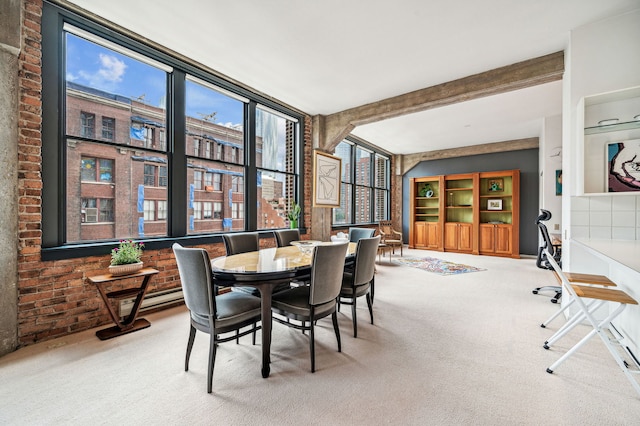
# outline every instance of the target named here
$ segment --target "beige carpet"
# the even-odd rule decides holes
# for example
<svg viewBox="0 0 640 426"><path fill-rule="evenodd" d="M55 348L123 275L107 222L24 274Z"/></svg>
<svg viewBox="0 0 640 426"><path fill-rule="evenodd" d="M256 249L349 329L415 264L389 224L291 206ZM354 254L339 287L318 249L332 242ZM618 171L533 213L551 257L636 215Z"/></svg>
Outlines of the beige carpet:
<svg viewBox="0 0 640 426"><path fill-rule="evenodd" d="M310 373L307 335L274 323L271 377L264 380L260 374L260 345L252 346L250 337L220 346L214 374L214 394L206 394L206 364L208 340L202 333L197 336L189 372L182 371L188 330L188 315L184 307L145 316L153 325L148 329L106 341L97 340L93 330L27 347L0 358L0 425L77 424L112 424L329 425L391 424L400 425L630 425L640 423L640 399L597 337L549 376L544 370L585 333L586 327L576 330L548 352L541 343L563 322L559 320L546 330L538 325L558 308L545 296L530 294L533 287L554 281L550 273L536 268L533 259L509 259L407 250L406 256L431 256L488 269L480 273L440 276L417 269L390 264L386 259L378 263L376 280L375 325L369 324L365 302L359 305L359 338L352 337L350 308L339 314L344 351L338 354L329 319L320 322L317 334L317 373Z"/></svg>

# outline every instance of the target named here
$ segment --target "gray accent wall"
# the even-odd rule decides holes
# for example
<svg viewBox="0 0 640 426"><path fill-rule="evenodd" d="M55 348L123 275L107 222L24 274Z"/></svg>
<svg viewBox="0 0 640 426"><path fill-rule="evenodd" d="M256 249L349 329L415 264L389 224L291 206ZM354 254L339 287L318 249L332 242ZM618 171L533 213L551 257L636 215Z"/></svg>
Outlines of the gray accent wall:
<svg viewBox="0 0 640 426"><path fill-rule="evenodd" d="M539 214L539 179L538 175L539 149L532 149L477 155L421 162L403 176L403 221L403 235L409 236L409 179L413 177L507 170L520 169L520 255L537 255L538 243L537 227L535 221Z"/></svg>

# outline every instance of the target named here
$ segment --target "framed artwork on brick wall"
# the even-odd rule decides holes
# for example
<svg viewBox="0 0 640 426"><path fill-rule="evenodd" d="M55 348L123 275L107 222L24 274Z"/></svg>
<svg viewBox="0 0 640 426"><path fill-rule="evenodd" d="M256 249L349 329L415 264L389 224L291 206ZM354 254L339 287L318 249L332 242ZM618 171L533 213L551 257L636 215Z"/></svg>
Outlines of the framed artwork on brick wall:
<svg viewBox="0 0 640 426"><path fill-rule="evenodd" d="M318 151L314 151L313 184L313 207L340 207L340 202L341 165L341 158Z"/></svg>

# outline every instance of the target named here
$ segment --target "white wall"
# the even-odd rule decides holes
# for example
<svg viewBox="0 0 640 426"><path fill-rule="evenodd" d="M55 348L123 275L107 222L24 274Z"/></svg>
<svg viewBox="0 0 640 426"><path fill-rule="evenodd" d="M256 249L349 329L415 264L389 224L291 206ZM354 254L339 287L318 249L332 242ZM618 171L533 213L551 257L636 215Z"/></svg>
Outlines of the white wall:
<svg viewBox="0 0 640 426"><path fill-rule="evenodd" d="M540 169L541 174L540 195L540 204L542 208L550 211L553 217L546 223L548 230L552 233L560 234L562 221L562 197L556 194L556 170L562 170L562 115L547 117L544 121L542 135L540 142Z"/></svg>
<svg viewBox="0 0 640 426"><path fill-rule="evenodd" d="M562 227L565 234L563 241L563 268L568 270L604 274L617 281L621 288L640 301L640 273L624 270L616 262L604 261L576 248L574 254L569 239L579 237L613 239L640 239L640 196L625 194L590 196L581 194L585 174L583 166L584 113L583 98L599 94L640 86L640 9L631 12L586 25L572 31L565 61L565 97L563 101L563 187L563 220ZM640 309L628 308L620 317L619 322L631 341L635 353L639 354L640 336Z"/></svg>

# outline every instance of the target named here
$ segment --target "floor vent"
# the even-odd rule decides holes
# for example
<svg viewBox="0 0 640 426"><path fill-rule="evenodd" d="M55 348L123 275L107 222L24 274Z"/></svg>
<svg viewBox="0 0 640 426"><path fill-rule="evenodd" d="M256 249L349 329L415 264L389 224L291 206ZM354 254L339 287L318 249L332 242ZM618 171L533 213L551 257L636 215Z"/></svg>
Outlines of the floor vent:
<svg viewBox="0 0 640 426"><path fill-rule="evenodd" d="M178 303L184 300L183 293L181 288L174 288L176 289L164 290L146 294L142 302L139 313L143 313L152 310ZM119 315L123 318L130 314L136 298L130 298L128 299L124 299L120 301L119 310Z"/></svg>

